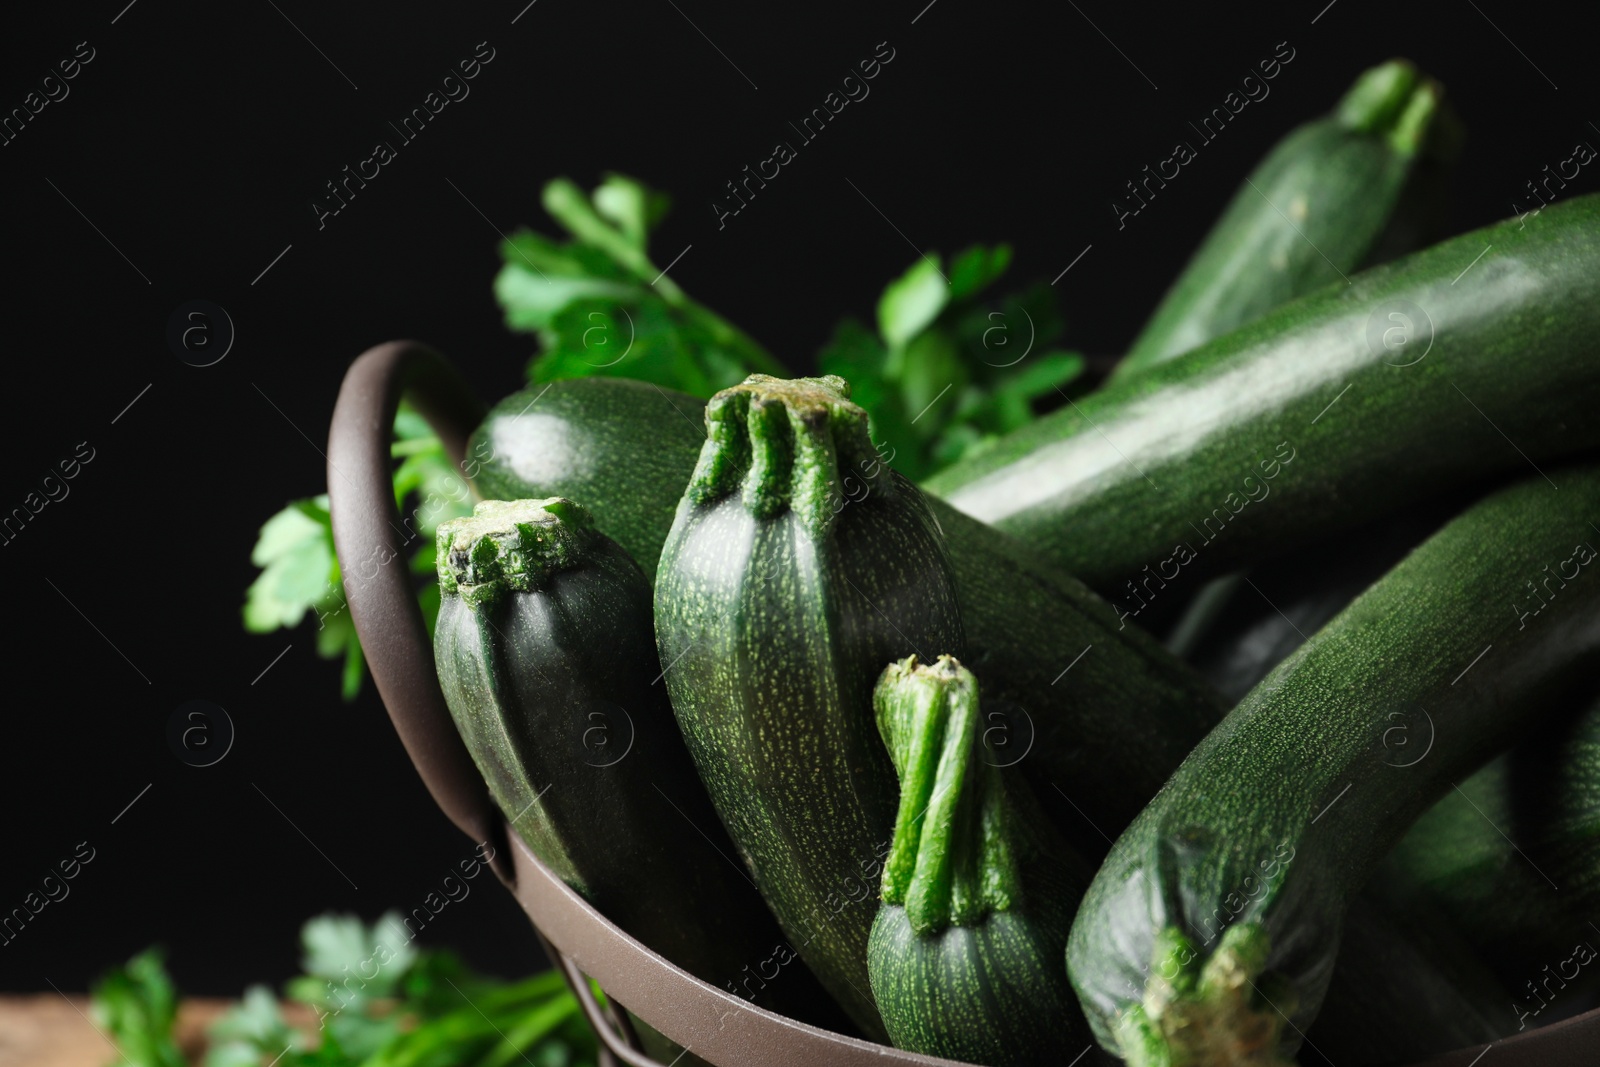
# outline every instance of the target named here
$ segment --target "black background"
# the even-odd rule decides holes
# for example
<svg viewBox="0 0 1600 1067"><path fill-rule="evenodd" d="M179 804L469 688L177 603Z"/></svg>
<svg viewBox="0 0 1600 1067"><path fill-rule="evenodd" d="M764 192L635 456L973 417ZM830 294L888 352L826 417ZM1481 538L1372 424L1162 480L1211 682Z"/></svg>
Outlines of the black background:
<svg viewBox="0 0 1600 1067"><path fill-rule="evenodd" d="M686 289L802 369L842 314L870 315L878 291L922 251L1008 238L1018 249L1011 281L1053 277L1091 247L1056 287L1076 348L1110 354L1125 344L1250 166L1291 126L1325 111L1364 66L1403 54L1445 82L1470 130L1451 215L1458 231L1506 216L1525 185L1584 140L1600 145L1591 37L1564 29L1552 9L1497 1L1169 5L937 3L757 5L661 0L630 4L312 5L284 0L229 4L112 0L10 14L4 38L0 106L9 111L83 40L96 56L0 155L7 445L0 511L16 506L81 441L96 451L70 488L0 551L6 609L0 911L9 911L83 840L97 857L0 955L0 988L82 990L104 966L160 941L185 992L235 995L251 980L279 981L294 970L301 922L327 908L376 915L418 904L472 848L431 804L369 687L352 706L338 700L338 667L314 655L314 623L266 637L245 635L238 618L257 526L290 499L322 490L327 424L342 371L363 348L393 337L423 338L450 356L486 400L516 388L532 342L502 328L490 289L499 230L552 226L537 206L541 183L560 174L591 186L608 169L634 174L677 197L654 252ZM422 935L507 976L543 966L530 928L487 874ZM310 202L484 40L496 58L398 159L320 230ZM720 231L710 202L884 41L895 52L870 89ZM1145 210L1119 230L1110 202L1145 164L1154 164L1282 41L1295 59ZM193 697L221 703L239 730L227 759L203 770L178 762L163 733L171 710ZM187 367L164 342L169 314L196 297L223 305L238 328L233 351L215 367ZM1564 195L1596 187L1586 169Z"/></svg>

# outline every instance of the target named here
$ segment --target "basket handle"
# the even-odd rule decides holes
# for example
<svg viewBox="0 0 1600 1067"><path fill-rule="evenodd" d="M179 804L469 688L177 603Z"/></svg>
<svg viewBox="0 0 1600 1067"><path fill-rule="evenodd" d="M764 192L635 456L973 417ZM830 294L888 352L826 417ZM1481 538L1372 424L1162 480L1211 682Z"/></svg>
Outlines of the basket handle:
<svg viewBox="0 0 1600 1067"><path fill-rule="evenodd" d="M391 428L402 395L419 411L438 435L447 455L460 467L469 436L486 411L464 381L438 353L417 341L393 341L371 348L357 358L346 373L332 417L327 454L331 524L351 615L376 685L400 739L433 798L449 819L473 840L493 846L492 870L509 886L515 877L508 859L504 821L451 718L436 676L432 645L414 593L405 560L420 538L412 522L399 516L392 488Z"/></svg>
<svg viewBox="0 0 1600 1067"><path fill-rule="evenodd" d="M488 865L508 888L516 889L516 871L507 843L512 832L494 802L452 720L436 675L432 648L402 555L420 536L399 514L392 490L391 427L402 396L428 421L451 460L461 467L469 436L486 410L442 355L415 341L395 341L373 347L356 359L346 373L332 417L327 455L330 516L349 608L377 689L408 754L437 805L473 841L491 844ZM553 947L536 925L534 929L548 958L557 962L601 1042L600 1057L603 1067L651 1065L623 1016L608 1018L569 959Z"/></svg>

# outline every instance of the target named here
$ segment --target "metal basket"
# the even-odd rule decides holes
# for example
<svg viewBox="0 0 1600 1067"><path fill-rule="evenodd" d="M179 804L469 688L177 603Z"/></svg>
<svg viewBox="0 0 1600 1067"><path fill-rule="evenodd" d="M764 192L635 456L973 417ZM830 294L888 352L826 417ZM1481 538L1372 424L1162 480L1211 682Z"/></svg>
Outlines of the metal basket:
<svg viewBox="0 0 1600 1067"><path fill-rule="evenodd" d="M549 957L558 964L600 1039L602 1063L662 1067L644 1053L628 1012L715 1067L882 1067L886 1064L952 1065L951 1061L909 1053L798 1022L760 1008L696 978L622 931L563 883L527 849L499 812L452 721L434 672L432 647L404 567L382 566L409 546L391 490L390 428L402 395L424 416L457 463L486 409L444 359L420 342L398 341L376 346L355 359L345 377L332 419L327 456L332 525L351 614L376 685L410 758L442 811L469 837L496 849L490 866L527 913ZM1579 1016L1495 1042L1442 1055L1416 1067L1510 1067L1593 1067L1600 1062L1600 1008ZM601 1005L583 976L597 981L611 1003Z"/></svg>

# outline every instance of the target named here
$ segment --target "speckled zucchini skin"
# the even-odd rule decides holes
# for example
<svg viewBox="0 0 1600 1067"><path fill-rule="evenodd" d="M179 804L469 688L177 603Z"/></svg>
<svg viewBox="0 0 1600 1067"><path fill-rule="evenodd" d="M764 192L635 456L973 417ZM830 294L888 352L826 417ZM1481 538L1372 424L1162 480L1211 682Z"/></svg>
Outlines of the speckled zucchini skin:
<svg viewBox="0 0 1600 1067"><path fill-rule="evenodd" d="M1444 526L1263 680L1194 752L1117 843L1084 898L1066 951L1070 976L1100 1041L1135 1064L1205 1067L1222 1062L1283 1063L1299 1037L1314 1016L1328 981L1347 901L1392 844L1429 805L1510 738L1541 703L1574 682L1600 652L1600 578L1589 543L1600 515L1600 468L1553 468L1487 498ZM1531 583L1546 578L1546 566L1567 577L1550 601L1535 599ZM1409 725L1407 747L1389 747L1397 722ZM1433 742L1420 759L1413 741L1426 727Z"/></svg>
<svg viewBox="0 0 1600 1067"><path fill-rule="evenodd" d="M1304 556L1276 559L1243 572L1250 580L1215 618L1186 659L1213 684L1231 706L1244 697L1262 678L1437 529L1480 496L1487 486L1474 493L1453 493L1448 500L1428 500L1425 505L1382 516L1345 535L1333 537L1308 548ZM1315 558L1316 566L1307 566L1305 558Z"/></svg>
<svg viewBox="0 0 1600 1067"><path fill-rule="evenodd" d="M1103 856L1109 837L1126 826L1227 709L1210 685L1078 580L1042 562L1017 540L930 497L929 504L945 536L954 570L968 644L966 663L982 682L989 711L987 736L990 761L1024 774L1071 844L1088 856Z"/></svg>
<svg viewBox="0 0 1600 1067"><path fill-rule="evenodd" d="M1330 116L1300 126L1280 141L1249 175L1112 373L1114 380L1177 357L1293 299L1337 281L1365 264L1401 205L1408 182L1427 159L1430 136L1440 122L1443 90L1404 60L1393 60L1364 72ZM1446 128L1456 125L1451 117L1443 116Z"/></svg>
<svg viewBox="0 0 1600 1067"><path fill-rule="evenodd" d="M569 500L480 502L475 516L441 525L438 559L443 594L435 635L435 656L440 682L453 718L497 803L530 848L566 882L625 930L696 976L761 1004L826 1024L838 1019L812 977L798 972L770 984L750 977L783 939L762 901L727 857L732 850L696 774L657 676L650 589L638 567Z"/></svg>
<svg viewBox="0 0 1600 1067"><path fill-rule="evenodd" d="M1522 733L1516 757L1502 755L1452 788L1415 823L1363 889L1349 911L1332 983L1307 1041L1331 1063L1419 1060L1445 1050L1485 1043L1518 1029L1510 1005L1527 980L1571 952L1575 933L1588 929L1569 906L1600 910L1600 899L1585 903L1556 869L1578 839L1600 846L1600 806L1575 839L1543 838L1545 803L1582 794L1562 767L1582 761L1583 743L1561 729L1562 723L1548 718ZM1432 504L1373 522L1349 539L1317 548L1317 568L1286 558L1251 572L1260 595L1246 588L1196 650L1195 663L1234 702L1451 516ZM1422 753L1430 741L1424 721L1396 718L1389 745L1397 764ZM1512 765L1526 789L1521 803L1514 801ZM1587 861L1600 881L1600 860L1591 854ZM1520 855L1498 828L1504 828L1525 852ZM1548 882L1528 860L1552 876Z"/></svg>
<svg viewBox="0 0 1600 1067"><path fill-rule="evenodd" d="M781 381L757 375L717 395L706 408L707 440L661 555L655 590L656 637L673 708L713 802L766 900L801 957L865 1031L885 1034L870 992L866 946L876 908L876 881L895 824L895 777L872 717L872 688L886 663L914 653L964 649L954 586L941 536L918 489L883 466L861 500L844 496L843 475L876 459L863 410L845 400L842 378Z"/></svg>
<svg viewBox="0 0 1600 1067"><path fill-rule="evenodd" d="M1182 358L1121 381L1012 433L988 451L929 478L927 488L956 507L1017 536L1040 555L1133 609L1126 583L1143 583L1147 565L1184 589L1196 578L1282 554L1423 495L1570 454L1600 443L1600 376L1592 367L1600 316L1593 280L1600 275L1600 194L1558 203L1523 221L1511 220L1454 238L1286 305Z"/></svg>
<svg viewBox="0 0 1600 1067"><path fill-rule="evenodd" d="M1415 824L1386 859L1372 881L1409 915L1441 915L1468 938L1510 986L1511 1007L1501 1004L1496 1016L1505 1033L1542 1025L1587 1007L1600 980L1600 969L1591 965L1600 953L1600 934L1590 925L1600 913L1600 708L1591 682L1568 707L1555 706L1507 752L1450 791Z"/></svg>
<svg viewBox="0 0 1600 1067"><path fill-rule="evenodd" d="M1227 710L1212 688L1080 582L1041 562L1019 542L930 498L926 504L944 536L957 586L967 644L965 662L984 686L990 713L985 732L993 761L1028 775L1039 799L1078 848L1094 856L1133 818L1187 753ZM523 391L501 402L473 439L474 452L486 456L476 477L479 490L522 496L594 492L596 523L639 558L655 558L705 437L691 444L678 433L689 417L703 423L704 404L691 396L615 379L579 379ZM875 453L858 461L839 484L847 500L871 494L880 461ZM523 408L547 417L513 435L508 423ZM647 476L634 468L635 456L648 457ZM595 472L617 471L613 480Z"/></svg>

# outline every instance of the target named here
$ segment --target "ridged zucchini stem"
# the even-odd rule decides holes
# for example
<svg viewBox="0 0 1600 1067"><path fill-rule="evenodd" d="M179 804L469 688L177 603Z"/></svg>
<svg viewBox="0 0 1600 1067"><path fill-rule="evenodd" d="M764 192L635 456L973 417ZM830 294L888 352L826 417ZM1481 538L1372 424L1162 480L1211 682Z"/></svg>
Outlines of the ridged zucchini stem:
<svg viewBox="0 0 1600 1067"><path fill-rule="evenodd" d="M1335 115L1339 124L1361 133L1382 135L1394 151L1406 156L1414 155L1423 148L1442 103L1443 92L1438 83L1424 76L1408 61L1395 59L1369 69L1360 76L1337 105Z"/></svg>
<svg viewBox="0 0 1600 1067"><path fill-rule="evenodd" d="M1442 106L1442 91L1436 82L1430 80L1417 88L1387 133L1387 141L1396 152L1405 155L1415 155L1421 151L1435 135L1435 123Z"/></svg>
<svg viewBox="0 0 1600 1067"><path fill-rule="evenodd" d="M1420 80L1419 72L1409 61L1394 59L1365 70L1351 86L1336 106L1335 115L1341 124L1357 131L1370 133L1390 125L1404 109Z"/></svg>
<svg viewBox="0 0 1600 1067"><path fill-rule="evenodd" d="M1280 1035L1284 1019L1294 1008L1291 990L1261 974L1270 948L1267 932L1257 923L1241 923L1225 931L1215 952L1203 959L1193 942L1174 926L1159 931L1152 950L1151 971L1142 1002L1124 1014L1117 1024L1117 1041L1130 1067L1292 1067L1292 1060L1280 1055Z"/></svg>
<svg viewBox="0 0 1600 1067"><path fill-rule="evenodd" d="M973 675L951 656L940 656L934 665L923 665L914 655L887 667L873 695L878 725L900 779L901 791L893 838L882 881L882 900L903 906L914 931L925 935L953 926L974 926L993 911L1005 911L1013 905L1020 874L1011 835L1010 818L997 768L981 759L978 688Z"/></svg>
<svg viewBox="0 0 1600 1067"><path fill-rule="evenodd" d="M833 522L844 503L843 473L853 469L876 472L880 462L871 441L866 410L849 401L849 384L841 377L782 379L754 373L741 384L719 392L705 408L708 438L687 491L690 501L701 506L739 491L750 514L765 519L790 509L813 537L820 537ZM892 492L891 478L874 481L873 491Z"/></svg>
<svg viewBox="0 0 1600 1067"><path fill-rule="evenodd" d="M526 592L543 589L553 575L576 565L595 529L588 510L565 498L554 497L540 500L482 501L475 506L473 515L442 522L437 531L436 567L442 595L458 595L474 612L492 608L507 591Z"/></svg>

